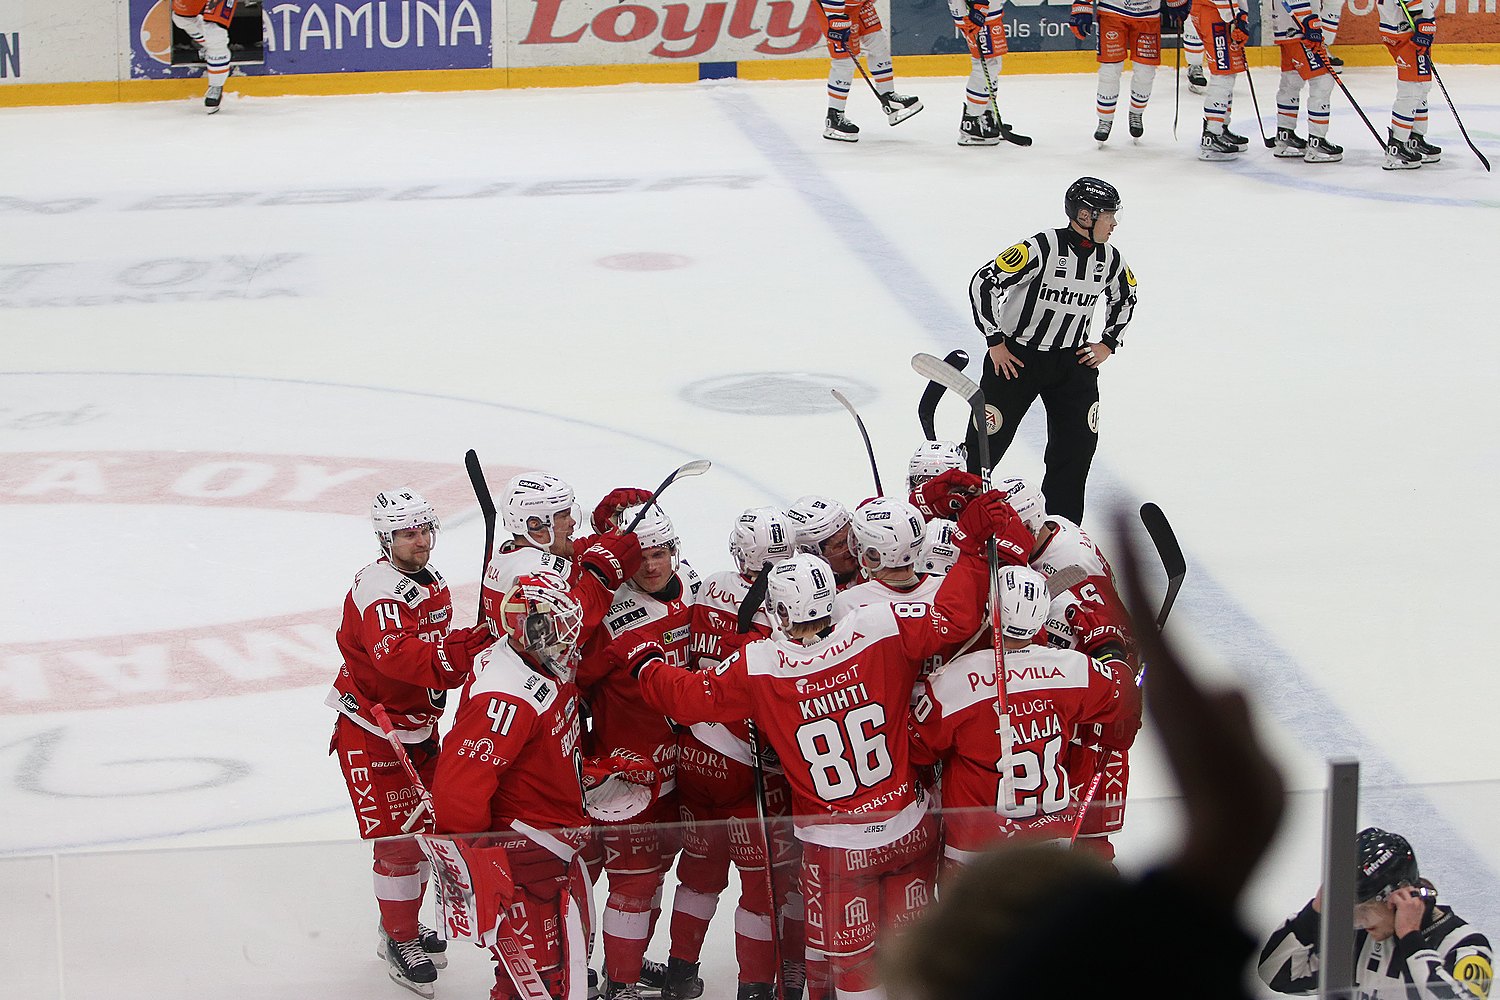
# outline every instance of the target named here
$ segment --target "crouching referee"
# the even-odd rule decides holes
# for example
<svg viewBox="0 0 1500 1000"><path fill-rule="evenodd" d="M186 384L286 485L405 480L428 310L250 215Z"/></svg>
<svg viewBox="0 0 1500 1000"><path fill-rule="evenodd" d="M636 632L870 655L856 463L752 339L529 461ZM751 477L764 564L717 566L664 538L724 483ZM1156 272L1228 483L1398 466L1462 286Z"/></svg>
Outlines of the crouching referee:
<svg viewBox="0 0 1500 1000"><path fill-rule="evenodd" d="M1068 227L1045 231L1007 248L975 273L969 289L975 321L989 346L980 381L987 404L990 461L995 464L1010 446L1020 421L1039 395L1046 410L1048 427L1043 490L1049 512L1082 523L1086 479L1097 444L1099 412L1098 367L1117 350L1136 303L1136 279L1118 251L1108 244L1122 202L1115 187L1099 179L1084 176L1073 183L1064 194ZM1102 294L1107 304L1105 327L1097 342L1089 339L1095 304ZM970 464L977 464L977 430L970 426L968 448Z"/></svg>

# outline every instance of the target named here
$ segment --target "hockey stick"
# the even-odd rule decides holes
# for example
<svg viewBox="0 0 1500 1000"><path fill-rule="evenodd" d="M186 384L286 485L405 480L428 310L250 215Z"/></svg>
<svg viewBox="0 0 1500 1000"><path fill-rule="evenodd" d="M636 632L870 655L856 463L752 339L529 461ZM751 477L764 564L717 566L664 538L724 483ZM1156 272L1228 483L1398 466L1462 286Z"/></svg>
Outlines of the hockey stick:
<svg viewBox="0 0 1500 1000"><path fill-rule="evenodd" d="M496 530L496 521L497 511L481 465L475 450L471 449L466 452L464 460L466 469L484 521L485 529L485 544L481 576L481 590L492 556ZM482 596L477 621L483 621L484 617Z"/></svg>
<svg viewBox="0 0 1500 1000"><path fill-rule="evenodd" d="M503 909L499 913L495 951L522 1000L549 1000L550 995ZM418 813L424 809L436 818L430 794L398 736L384 706L378 703L372 706L372 714L381 728L419 799ZM438 844L427 834L414 834L415 838L432 869L442 899L461 900L467 887L472 892L472 878L467 886L450 883L452 860L462 863L461 855L456 860ZM411 824L410 817L402 829L408 829Z"/></svg>
<svg viewBox="0 0 1500 1000"><path fill-rule="evenodd" d="M930 380L919 401L917 409L918 419L926 440L931 441L937 440L935 429L935 414L936 408L946 388L941 382ZM964 371L970 359L966 351L960 350L953 350L942 361L959 371Z"/></svg>
<svg viewBox="0 0 1500 1000"><path fill-rule="evenodd" d="M647 511L652 505L656 505L660 511L659 496L678 479L698 476L703 474L711 468L711 462L707 460L695 460L681 466L668 475L653 492L651 502L642 506L625 530L625 535L634 532Z"/></svg>
<svg viewBox="0 0 1500 1000"><path fill-rule="evenodd" d="M745 597L741 602L737 610L737 633L746 635L751 629L754 617L764 601L767 590L771 564L767 563L760 570L748 589Z"/></svg>
<svg viewBox="0 0 1500 1000"><path fill-rule="evenodd" d="M992 470L990 466L986 404L982 389L956 369L932 355L919 353L911 359L912 368L921 376L940 383L966 400L972 411L984 491L991 490ZM989 578L989 607L996 668L996 691L997 731L1001 744L1001 760L1008 762L1013 758L1013 737L1009 717L1009 704L1006 682L1004 642L999 603L999 559L995 540L992 536L986 543ZM1003 814L1015 805L1014 770L1008 763L1002 767L1001 782L1003 800L999 808Z"/></svg>
<svg viewBox="0 0 1500 1000"><path fill-rule="evenodd" d="M1434 79L1438 83L1458 127L1467 145L1480 161L1486 172L1491 172L1491 166L1488 160L1472 141L1441 78L1436 65L1432 58L1429 44L1428 55L1429 68ZM1416 31L1415 21L1411 10L1402 3L1401 8L1414 35Z"/></svg>
<svg viewBox="0 0 1500 1000"><path fill-rule="evenodd" d="M859 60L858 55L851 53L850 58L884 111L887 107L884 97L876 88L871 77ZM899 121L893 122L889 121L889 113L887 109L888 124L894 127L922 110L919 106L917 110L906 116Z"/></svg>
<svg viewBox="0 0 1500 1000"><path fill-rule="evenodd" d="M1183 34L1180 24L1177 33L1177 40L1175 61L1174 110L1173 135L1175 141L1178 137L1178 128L1180 116L1180 103L1181 81Z"/></svg>
<svg viewBox="0 0 1500 1000"><path fill-rule="evenodd" d="M1325 59L1328 70L1338 88L1340 89L1383 151L1386 145L1385 141L1380 137L1378 132L1344 83L1339 73L1334 69L1329 61ZM1323 52L1326 54L1326 47Z"/></svg>
<svg viewBox="0 0 1500 1000"><path fill-rule="evenodd" d="M1168 586L1154 626L1159 634L1164 627L1186 573L1186 562L1174 532L1161 509L1155 503L1147 502L1140 507L1139 516L1153 542L1168 578ZM1112 750L1100 755L1096 770L1080 802L1069 843L1076 842L1083 821L1112 758L1118 751ZM1142 686L1146 669L1143 663L1141 671L1135 678L1136 686Z"/></svg>
<svg viewBox="0 0 1500 1000"><path fill-rule="evenodd" d="M1033 143L1033 139L1028 136L1015 132L1003 120L999 112L996 92L985 55L981 52L978 58L982 68L992 111L993 111L1003 140L1022 147L1030 147Z"/></svg>
<svg viewBox="0 0 1500 1000"><path fill-rule="evenodd" d="M1275 139L1266 135L1253 80L1253 74L1250 67L1246 47L1242 45L1238 47L1245 64L1245 74L1257 121L1257 128L1266 148L1275 148Z"/></svg>
<svg viewBox="0 0 1500 1000"><path fill-rule="evenodd" d="M877 496L885 496L871 442L863 421L853 405L841 391L832 388L831 393L840 404L848 411L855 421L867 452Z"/></svg>

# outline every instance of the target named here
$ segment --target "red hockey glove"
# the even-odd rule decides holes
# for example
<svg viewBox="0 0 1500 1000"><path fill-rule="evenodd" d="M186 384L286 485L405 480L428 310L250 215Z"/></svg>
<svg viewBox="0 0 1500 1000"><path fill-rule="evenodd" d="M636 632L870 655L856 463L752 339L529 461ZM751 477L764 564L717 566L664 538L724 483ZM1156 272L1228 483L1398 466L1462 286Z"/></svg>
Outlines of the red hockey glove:
<svg viewBox="0 0 1500 1000"><path fill-rule="evenodd" d="M1034 538L1001 492L992 490L981 495L970 502L958 519L958 527L953 537L961 552L984 557L986 539L994 538L1001 564L1026 565L1035 542Z"/></svg>
<svg viewBox="0 0 1500 1000"><path fill-rule="evenodd" d="M1093 658L1106 662L1125 659L1130 645L1129 638L1119 626L1108 621L1104 612L1082 604L1068 605L1066 616L1078 639L1078 648Z"/></svg>
<svg viewBox="0 0 1500 1000"><path fill-rule="evenodd" d="M486 623L472 628L452 629L435 643L439 660L446 672L454 677L456 687L458 681L472 673L475 658L497 640L494 633Z"/></svg>
<svg viewBox="0 0 1500 1000"><path fill-rule="evenodd" d="M632 677L638 678L643 670L650 664L654 662L665 663L665 653L661 644L654 640L647 640L639 643L626 654L625 659Z"/></svg>
<svg viewBox="0 0 1500 1000"><path fill-rule="evenodd" d="M980 477L964 470L950 469L919 485L909 496L910 503L917 508L925 520L956 518L974 497L981 492L984 483Z"/></svg>
<svg viewBox="0 0 1500 1000"><path fill-rule="evenodd" d="M1235 16L1231 24L1231 42L1235 47L1242 48L1247 44L1250 38L1250 27L1248 13L1241 9Z"/></svg>
<svg viewBox="0 0 1500 1000"><path fill-rule="evenodd" d="M654 794L660 784L660 772L650 761L635 752L623 749L615 749L607 755L585 759L582 766L583 778L585 789L593 788L611 776L617 776L630 783L650 788Z"/></svg>
<svg viewBox="0 0 1500 1000"><path fill-rule="evenodd" d="M576 558L580 565L599 579L606 589L612 592L619 588L639 570L642 560L639 539L635 533L623 534L602 534L594 536L590 545Z"/></svg>
<svg viewBox="0 0 1500 1000"><path fill-rule="evenodd" d="M619 526L614 522L622 510L631 507L644 505L653 499L652 493L647 490L632 488L617 488L604 497L592 512L591 521L596 532L603 533L614 530Z"/></svg>
<svg viewBox="0 0 1500 1000"><path fill-rule="evenodd" d="M515 884L507 852L499 843L488 846L462 846L460 852L468 863L480 919L486 919L490 914L489 907L495 907L494 919L498 923L498 915L507 911L515 897ZM495 926L491 923L482 926Z"/></svg>

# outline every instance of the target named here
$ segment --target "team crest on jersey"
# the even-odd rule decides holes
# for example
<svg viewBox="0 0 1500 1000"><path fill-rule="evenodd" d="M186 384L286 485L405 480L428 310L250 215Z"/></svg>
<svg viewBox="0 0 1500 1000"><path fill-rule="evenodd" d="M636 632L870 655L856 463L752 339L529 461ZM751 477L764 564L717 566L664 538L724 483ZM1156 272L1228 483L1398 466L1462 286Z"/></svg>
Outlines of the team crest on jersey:
<svg viewBox="0 0 1500 1000"><path fill-rule="evenodd" d="M422 594L417 584L409 579L404 578L397 583L394 594L409 606L415 608L422 602Z"/></svg>
<svg viewBox="0 0 1500 1000"><path fill-rule="evenodd" d="M996 265L1003 273L1015 273L1019 271L1028 263L1030 256L1029 250L1024 243L1019 243L1008 248L1000 253L996 259Z"/></svg>

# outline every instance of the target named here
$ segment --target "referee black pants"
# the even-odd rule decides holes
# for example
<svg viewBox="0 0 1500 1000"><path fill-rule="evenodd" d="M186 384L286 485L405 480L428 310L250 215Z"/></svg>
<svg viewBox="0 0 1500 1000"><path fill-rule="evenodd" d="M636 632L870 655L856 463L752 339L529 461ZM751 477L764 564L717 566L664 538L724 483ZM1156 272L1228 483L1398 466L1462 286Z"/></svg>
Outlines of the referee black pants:
<svg viewBox="0 0 1500 1000"><path fill-rule="evenodd" d="M1048 433L1044 458L1046 470L1042 488L1048 512L1082 523L1086 480L1097 444L1098 370L1081 364L1073 350L1042 351L1011 343L1006 346L1023 363L1017 378L1008 380L995 372L987 353L982 356L981 386L987 405L999 411L999 424L988 437L989 457L992 469L1009 447L1024 416L1039 395L1047 413ZM977 431L971 424L966 441L971 471L979 471Z"/></svg>

